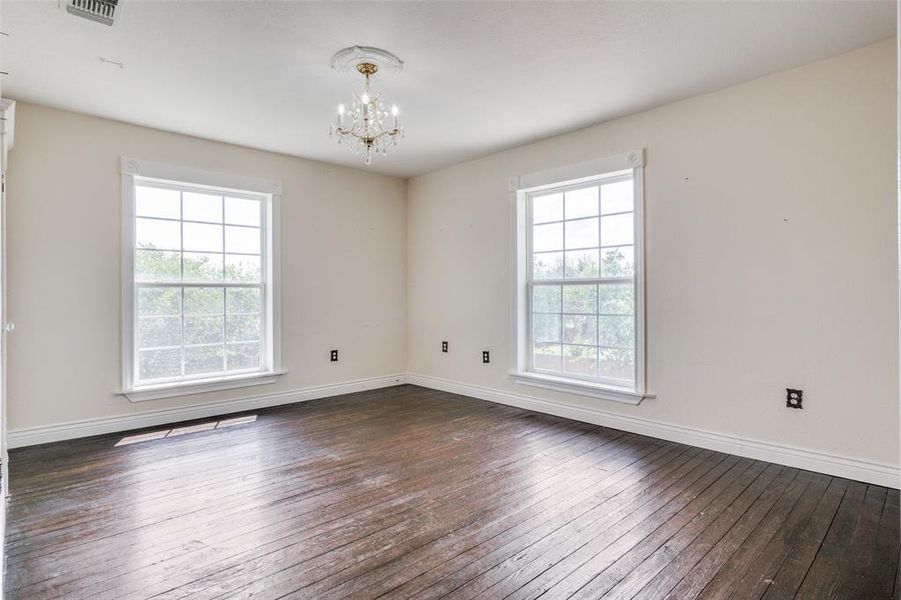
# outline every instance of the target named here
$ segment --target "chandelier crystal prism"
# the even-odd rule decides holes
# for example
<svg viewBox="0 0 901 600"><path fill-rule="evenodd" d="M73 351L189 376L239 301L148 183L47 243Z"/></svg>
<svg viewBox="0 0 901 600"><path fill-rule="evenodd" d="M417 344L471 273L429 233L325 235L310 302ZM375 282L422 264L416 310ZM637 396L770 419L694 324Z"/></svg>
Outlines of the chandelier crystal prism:
<svg viewBox="0 0 901 600"><path fill-rule="evenodd" d="M403 64L397 57L385 51L374 48L356 46L342 50L332 60L333 69L346 72L352 66L365 80L362 90L355 93L349 107L341 102L337 108L337 116L330 129L330 136L337 138L338 144L347 144L355 154L363 155L365 164L370 165L374 155L387 156L389 146L396 146L398 139L404 138L404 132L399 120L399 107L395 104L388 105L382 99L381 94L373 89L371 80L383 65L389 70L399 71Z"/></svg>

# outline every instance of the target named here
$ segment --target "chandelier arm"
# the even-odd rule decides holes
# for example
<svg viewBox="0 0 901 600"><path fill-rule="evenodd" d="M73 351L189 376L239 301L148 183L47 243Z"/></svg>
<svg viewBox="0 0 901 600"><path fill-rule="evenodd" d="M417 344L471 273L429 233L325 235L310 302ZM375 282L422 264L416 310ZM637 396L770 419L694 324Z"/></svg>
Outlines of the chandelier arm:
<svg viewBox="0 0 901 600"><path fill-rule="evenodd" d="M342 135L349 135L353 137L364 141L368 139L375 141L384 137L390 137L400 134L400 129L396 128L391 130L385 130L372 135L363 135L344 128L336 128L335 132Z"/></svg>
<svg viewBox="0 0 901 600"><path fill-rule="evenodd" d="M391 130L385 130L376 135L374 139L379 139L383 137L387 137L394 136L399 134L399 127Z"/></svg>

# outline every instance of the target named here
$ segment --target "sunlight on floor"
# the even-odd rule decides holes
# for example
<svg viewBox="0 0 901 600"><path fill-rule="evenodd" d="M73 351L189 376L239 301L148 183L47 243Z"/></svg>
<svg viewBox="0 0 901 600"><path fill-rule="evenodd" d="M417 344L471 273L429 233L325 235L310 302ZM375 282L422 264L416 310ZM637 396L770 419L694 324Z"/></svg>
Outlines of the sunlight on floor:
<svg viewBox="0 0 901 600"><path fill-rule="evenodd" d="M255 422L258 415L249 415L247 416L238 417L216 421L211 421L203 423L181 427L133 435L125 437L115 444L116 447L154 440L211 430L241 425Z"/></svg>

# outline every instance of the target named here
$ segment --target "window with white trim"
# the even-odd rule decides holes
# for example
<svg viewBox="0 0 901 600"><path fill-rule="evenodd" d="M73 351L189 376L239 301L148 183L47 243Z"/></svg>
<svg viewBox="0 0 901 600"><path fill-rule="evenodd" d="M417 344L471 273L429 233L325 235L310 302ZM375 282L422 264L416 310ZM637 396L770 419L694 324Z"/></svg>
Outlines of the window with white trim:
<svg viewBox="0 0 901 600"><path fill-rule="evenodd" d="M129 174L125 180L127 260L126 323L125 392L247 378L275 372L272 247L272 195L253 191Z"/></svg>
<svg viewBox="0 0 901 600"><path fill-rule="evenodd" d="M603 397L605 389L630 401L644 395L643 359L643 304L641 278L642 236L640 180L641 167L596 174L519 190L519 268L518 305L521 310L519 335L520 357L516 375L533 377L531 383L540 382L551 388L553 383L563 383L568 391L585 392Z"/></svg>

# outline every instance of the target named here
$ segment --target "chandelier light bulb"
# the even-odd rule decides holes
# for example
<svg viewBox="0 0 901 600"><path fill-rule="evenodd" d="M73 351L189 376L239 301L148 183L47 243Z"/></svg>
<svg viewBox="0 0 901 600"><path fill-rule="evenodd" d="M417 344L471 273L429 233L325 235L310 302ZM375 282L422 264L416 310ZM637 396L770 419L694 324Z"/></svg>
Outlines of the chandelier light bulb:
<svg viewBox="0 0 901 600"><path fill-rule="evenodd" d="M345 114L346 110L345 106L343 103L339 103L338 108L338 113L341 117Z"/></svg>
<svg viewBox="0 0 901 600"><path fill-rule="evenodd" d="M364 92L361 97L361 101L364 105L368 105L370 102L370 97L368 93Z"/></svg>
<svg viewBox="0 0 901 600"><path fill-rule="evenodd" d="M395 117L397 117L399 113L399 109L397 105L393 104L391 107L391 114Z"/></svg>

